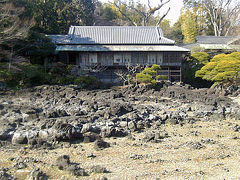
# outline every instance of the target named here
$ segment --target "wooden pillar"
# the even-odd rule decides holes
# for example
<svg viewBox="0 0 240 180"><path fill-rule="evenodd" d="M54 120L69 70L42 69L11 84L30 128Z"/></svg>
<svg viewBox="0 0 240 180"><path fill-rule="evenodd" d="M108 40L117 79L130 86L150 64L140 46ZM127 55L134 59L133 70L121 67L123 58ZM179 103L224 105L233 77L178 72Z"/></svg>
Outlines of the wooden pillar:
<svg viewBox="0 0 240 180"><path fill-rule="evenodd" d="M182 82L182 69L180 65L180 82Z"/></svg>
<svg viewBox="0 0 240 180"><path fill-rule="evenodd" d="M168 80L170 80L170 67L168 65Z"/></svg>
<svg viewBox="0 0 240 180"><path fill-rule="evenodd" d="M48 63L48 58L44 58L44 68L46 74Z"/></svg>
<svg viewBox="0 0 240 180"><path fill-rule="evenodd" d="M111 82L113 82L113 70L112 69L110 70L111 74L110 72L111 78Z"/></svg>
<svg viewBox="0 0 240 180"><path fill-rule="evenodd" d="M69 55L68 51L66 55L67 57L67 64L69 64Z"/></svg>
<svg viewBox="0 0 240 180"><path fill-rule="evenodd" d="M76 65L80 66L81 64L82 59L81 58L81 53L79 51L78 56L78 63L77 61L78 64Z"/></svg>

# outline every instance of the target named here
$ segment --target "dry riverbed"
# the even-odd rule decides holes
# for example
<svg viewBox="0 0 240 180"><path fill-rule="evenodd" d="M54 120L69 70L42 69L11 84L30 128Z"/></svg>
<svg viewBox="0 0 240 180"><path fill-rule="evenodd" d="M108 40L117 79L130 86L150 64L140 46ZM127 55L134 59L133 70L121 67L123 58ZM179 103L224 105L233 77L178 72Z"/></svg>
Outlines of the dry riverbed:
<svg viewBox="0 0 240 180"><path fill-rule="evenodd" d="M100 90L83 90L76 86L49 86L45 85L16 91L0 91L0 180L7 179L31 180L60 179L64 180L81 179L117 179L209 179L240 179L240 97L240 87L219 92L214 89L196 89L186 84L163 81L154 87L146 85Z"/></svg>
<svg viewBox="0 0 240 180"><path fill-rule="evenodd" d="M162 125L159 129L161 133L165 135L159 142L143 142L143 138L147 132L138 133L134 133L130 136L119 138L104 138L106 142L110 143L110 147L100 150L96 150L93 143L62 142L54 149L32 149L27 146L5 146L0 149L0 168L10 168L8 173L19 179L27 179L32 169L39 168L50 179L104 179L103 177L110 179L205 179L240 179L240 134L236 128L236 121L227 120L217 121L213 121L203 122L199 121L193 124L179 125L172 125L168 124ZM56 159L62 155L69 155L71 162L76 163L85 170L88 176L74 176L67 171L59 170L56 164ZM98 165L107 170L106 173L101 173L92 171L93 167Z"/></svg>

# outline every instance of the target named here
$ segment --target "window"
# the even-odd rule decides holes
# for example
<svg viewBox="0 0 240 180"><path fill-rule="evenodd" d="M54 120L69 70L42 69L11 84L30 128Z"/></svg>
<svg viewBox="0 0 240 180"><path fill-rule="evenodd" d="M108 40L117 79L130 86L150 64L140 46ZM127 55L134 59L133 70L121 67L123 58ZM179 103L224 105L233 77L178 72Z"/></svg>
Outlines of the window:
<svg viewBox="0 0 240 180"><path fill-rule="evenodd" d="M163 54L162 53L158 53L157 56L157 64L161 65L163 62Z"/></svg>
<svg viewBox="0 0 240 180"><path fill-rule="evenodd" d="M92 64L97 63L97 53L89 53L89 63Z"/></svg>
<svg viewBox="0 0 240 180"><path fill-rule="evenodd" d="M123 56L124 60L124 64L125 64L131 63L131 53L124 53Z"/></svg>
<svg viewBox="0 0 240 180"><path fill-rule="evenodd" d="M149 52L148 57L148 63L151 64L156 64L157 63L156 60L156 53L153 52Z"/></svg>
<svg viewBox="0 0 240 180"><path fill-rule="evenodd" d="M114 63L117 65L121 65L123 63L122 60L122 54L120 53L114 53Z"/></svg>

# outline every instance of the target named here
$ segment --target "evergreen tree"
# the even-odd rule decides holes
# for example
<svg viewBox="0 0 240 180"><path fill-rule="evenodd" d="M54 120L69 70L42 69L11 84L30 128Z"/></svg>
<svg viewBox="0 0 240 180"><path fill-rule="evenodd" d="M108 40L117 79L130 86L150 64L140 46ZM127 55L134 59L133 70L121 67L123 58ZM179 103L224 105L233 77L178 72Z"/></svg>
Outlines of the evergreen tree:
<svg viewBox="0 0 240 180"><path fill-rule="evenodd" d="M212 81L218 84L221 84L232 83L240 78L240 54L239 52L235 52L227 55L225 54L220 54L213 57L210 62L209 62L198 71L197 71L195 76L198 77L199 77L205 80Z"/></svg>
<svg viewBox="0 0 240 180"><path fill-rule="evenodd" d="M184 36L184 43L193 43L197 40L196 39L198 32L197 24L196 19L197 16L195 11L191 11L190 9L185 9L187 10L182 10L181 17L181 25L182 33Z"/></svg>

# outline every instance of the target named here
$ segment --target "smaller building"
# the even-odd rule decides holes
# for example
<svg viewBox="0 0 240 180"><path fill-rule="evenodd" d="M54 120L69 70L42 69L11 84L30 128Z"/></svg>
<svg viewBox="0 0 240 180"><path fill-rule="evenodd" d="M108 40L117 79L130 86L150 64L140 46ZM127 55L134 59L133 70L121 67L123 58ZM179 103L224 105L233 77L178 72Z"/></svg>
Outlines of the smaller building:
<svg viewBox="0 0 240 180"><path fill-rule="evenodd" d="M72 64L82 69L87 69L87 67L98 65L102 67L106 67L104 73L98 73L98 78L107 81L113 82L117 78L114 72L117 70L122 69L128 64L145 66L155 64L161 65L162 69L161 74L167 76L168 79L172 81L181 81L181 77L182 61L184 60L185 54L189 52L189 50L175 45L175 42L164 37L162 31L159 27L146 27L138 26L140 27L128 26L71 26L67 35L51 35L49 36L56 45L56 50L59 60L67 64Z"/></svg>
<svg viewBox="0 0 240 180"><path fill-rule="evenodd" d="M182 47L186 48L190 50L193 50L193 48L197 48L202 49L207 52L212 53L228 53L236 51L240 51L240 36L198 36L196 42L196 43L182 45Z"/></svg>

